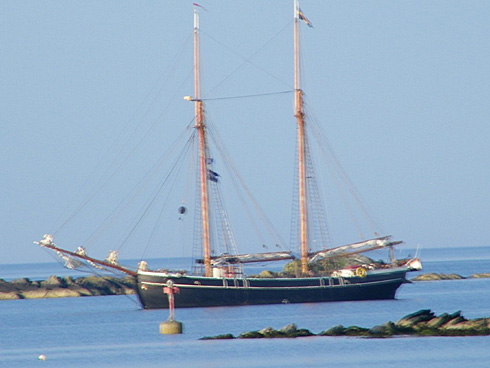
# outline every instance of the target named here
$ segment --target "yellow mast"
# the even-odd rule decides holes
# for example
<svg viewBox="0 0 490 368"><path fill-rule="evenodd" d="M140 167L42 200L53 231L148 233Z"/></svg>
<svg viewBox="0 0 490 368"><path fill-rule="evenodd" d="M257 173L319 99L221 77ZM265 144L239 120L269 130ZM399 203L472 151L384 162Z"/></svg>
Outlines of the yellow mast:
<svg viewBox="0 0 490 368"><path fill-rule="evenodd" d="M200 75L199 21L199 15L196 8L194 10L194 29L193 33L194 45L194 92L195 112L195 127L198 132L199 154L201 201L202 231L202 235L204 258L205 276L209 277L212 275L211 266L210 245L209 222L208 190L207 183L207 157L206 128L204 119L203 104L201 98Z"/></svg>
<svg viewBox="0 0 490 368"><path fill-rule="evenodd" d="M294 79L295 115L297 122L298 167L299 199L300 223L300 238L301 260L301 271L303 275L308 273L308 240L307 213L306 195L305 152L305 126L303 106L303 93L300 86L300 67L299 44L299 16L300 12L298 0L294 0Z"/></svg>

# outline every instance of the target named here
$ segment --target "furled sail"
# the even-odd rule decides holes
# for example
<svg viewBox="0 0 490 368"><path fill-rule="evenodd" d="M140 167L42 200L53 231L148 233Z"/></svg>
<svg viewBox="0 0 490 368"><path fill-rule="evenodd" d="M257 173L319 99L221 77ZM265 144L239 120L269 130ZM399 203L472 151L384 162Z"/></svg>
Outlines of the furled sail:
<svg viewBox="0 0 490 368"><path fill-rule="evenodd" d="M402 243L401 241L391 241L391 236L382 237L359 242L345 245L330 249L324 250L317 252L309 254L309 263L314 262L319 260L323 258L338 256L344 256L352 254L360 253L396 245Z"/></svg>
<svg viewBox="0 0 490 368"><path fill-rule="evenodd" d="M57 255L65 261L65 267L71 269L75 269L80 267L89 265L90 266L97 269L114 270L125 273L132 276L136 276L136 272L133 271L121 266L117 262L117 251L111 251L108 257L103 261L88 256L86 252L85 248L79 246L75 252L70 251L57 247L54 241L54 237L49 234L45 234L42 240L34 242L35 244L55 251Z"/></svg>
<svg viewBox="0 0 490 368"><path fill-rule="evenodd" d="M278 252L258 253L235 255L224 254L217 257L213 257L211 262L213 266L217 266L225 264L251 263L258 262L278 261L283 260L295 259L295 258L291 251L282 251ZM202 259L198 259L197 262L202 264L203 260Z"/></svg>

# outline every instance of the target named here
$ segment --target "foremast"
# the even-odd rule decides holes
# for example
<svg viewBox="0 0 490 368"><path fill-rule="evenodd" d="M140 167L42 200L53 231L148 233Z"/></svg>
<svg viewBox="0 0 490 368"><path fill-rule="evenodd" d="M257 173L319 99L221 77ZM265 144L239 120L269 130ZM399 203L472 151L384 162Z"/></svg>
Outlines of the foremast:
<svg viewBox="0 0 490 368"><path fill-rule="evenodd" d="M209 200L207 180L208 174L207 165L208 161L207 152L206 127L204 118L203 103L201 99L200 70L200 50L199 27L199 15L197 9L194 7L194 28L193 32L194 54L194 96L193 100L195 104L195 127L198 133L199 154L200 182L201 209L203 258L204 262L205 276L209 278L212 274L211 266L210 243L209 208Z"/></svg>
<svg viewBox="0 0 490 368"><path fill-rule="evenodd" d="M294 34L294 115L297 121L297 136L298 158L298 195L299 199L300 231L301 270L302 274L308 274L308 234L307 213L306 190L306 176L305 171L306 167L305 148L305 126L303 102L303 92L301 89L300 66L299 39L299 30L300 10L298 0L294 0L294 24L293 28Z"/></svg>

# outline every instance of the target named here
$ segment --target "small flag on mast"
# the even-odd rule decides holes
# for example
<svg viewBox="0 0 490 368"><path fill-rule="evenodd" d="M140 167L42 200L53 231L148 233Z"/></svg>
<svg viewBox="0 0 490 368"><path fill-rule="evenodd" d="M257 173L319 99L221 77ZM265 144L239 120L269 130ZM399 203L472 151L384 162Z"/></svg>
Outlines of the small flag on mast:
<svg viewBox="0 0 490 368"><path fill-rule="evenodd" d="M216 172L212 170L208 169L208 178L209 180L214 182L217 183L219 182L219 179L220 175Z"/></svg>
<svg viewBox="0 0 490 368"><path fill-rule="evenodd" d="M207 9L197 3L193 3L193 6L199 7L206 11L207 11Z"/></svg>
<svg viewBox="0 0 490 368"><path fill-rule="evenodd" d="M313 28L313 26L311 22L306 17L301 10L302 9L298 9L298 13L299 19L303 20L310 28Z"/></svg>

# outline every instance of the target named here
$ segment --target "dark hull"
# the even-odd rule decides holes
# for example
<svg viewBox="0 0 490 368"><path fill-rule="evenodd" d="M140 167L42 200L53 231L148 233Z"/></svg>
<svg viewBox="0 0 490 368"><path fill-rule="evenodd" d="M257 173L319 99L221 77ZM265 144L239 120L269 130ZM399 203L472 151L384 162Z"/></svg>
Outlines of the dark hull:
<svg viewBox="0 0 490 368"><path fill-rule="evenodd" d="M138 296L144 309L155 309L168 308L168 297L163 292L163 287L168 285L169 281L179 288L179 294L175 294L175 304L176 308L191 307L232 306L249 305L291 303L308 303L342 301L394 299L397 290L401 284L407 282L405 276L408 269L404 268L399 268L382 271L369 272L366 277L324 277L260 279L256 278L247 278L243 279L172 275L158 272L140 272L137 276Z"/></svg>

